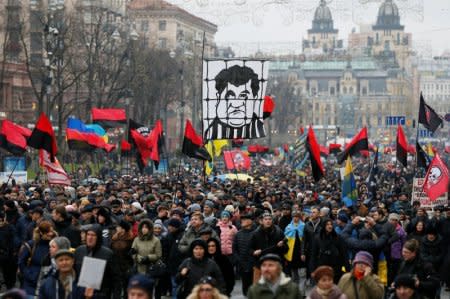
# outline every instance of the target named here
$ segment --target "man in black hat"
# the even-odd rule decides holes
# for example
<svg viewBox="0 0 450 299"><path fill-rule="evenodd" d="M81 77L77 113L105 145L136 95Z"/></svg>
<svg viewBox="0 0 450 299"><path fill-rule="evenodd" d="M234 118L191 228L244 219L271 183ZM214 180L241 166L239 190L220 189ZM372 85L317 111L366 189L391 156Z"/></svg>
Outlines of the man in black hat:
<svg viewBox="0 0 450 299"><path fill-rule="evenodd" d="M274 299L283 298L293 298L297 299L303 298L303 295L299 288L297 283L292 282L290 278L285 276L282 270L282 260L279 255L270 253L262 256L259 260L259 264L261 272L261 277L258 282L257 282L251 286L248 292L248 299L260 299L269 298Z"/></svg>

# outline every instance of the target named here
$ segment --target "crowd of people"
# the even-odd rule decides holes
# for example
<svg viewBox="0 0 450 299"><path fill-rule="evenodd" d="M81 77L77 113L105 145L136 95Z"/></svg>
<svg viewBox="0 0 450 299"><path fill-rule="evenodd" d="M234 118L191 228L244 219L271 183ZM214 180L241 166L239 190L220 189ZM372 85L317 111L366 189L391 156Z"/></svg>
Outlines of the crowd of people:
<svg viewBox="0 0 450 299"><path fill-rule="evenodd" d="M316 183L308 174L300 175L285 165L269 168L257 167L252 171L253 181L205 179L198 173L186 171L166 175L110 177L96 182L74 183L72 187L48 186L42 183L2 186L0 197L0 264L3 290L8 290L3 298L187 298L226 298L231 296L237 280L241 280L241 293L251 299L262 298L367 299L395 298L438 299L442 288L450 288L450 210L448 206L436 207L430 211L411 201L411 181L414 174L413 168L400 171L387 162L380 162L376 193L370 194L364 181L368 174L368 164L363 161L355 166L359 199L350 205L341 199L338 171L335 165L327 165L327 176ZM101 288L79 287L78 281L85 256L106 261ZM307 283L300 283L301 270L306 271Z"/></svg>

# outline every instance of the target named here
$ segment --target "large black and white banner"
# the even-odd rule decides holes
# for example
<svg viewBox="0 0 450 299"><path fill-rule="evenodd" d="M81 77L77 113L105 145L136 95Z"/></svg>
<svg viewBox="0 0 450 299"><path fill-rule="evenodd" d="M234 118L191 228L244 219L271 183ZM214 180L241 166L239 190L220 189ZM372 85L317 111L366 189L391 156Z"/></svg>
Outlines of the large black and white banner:
<svg viewBox="0 0 450 299"><path fill-rule="evenodd" d="M203 135L205 140L222 139L232 139L236 138L247 139L260 138L266 136L263 120L263 99L265 95L268 74L269 62L258 60L205 60L203 67L203 107L202 111L203 127Z"/></svg>

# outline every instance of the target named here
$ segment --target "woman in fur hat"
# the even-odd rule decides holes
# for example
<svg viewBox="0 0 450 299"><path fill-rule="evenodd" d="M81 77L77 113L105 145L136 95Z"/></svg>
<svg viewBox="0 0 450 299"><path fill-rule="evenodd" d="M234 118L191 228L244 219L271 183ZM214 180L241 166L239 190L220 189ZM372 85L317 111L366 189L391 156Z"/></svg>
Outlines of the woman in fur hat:
<svg viewBox="0 0 450 299"><path fill-rule="evenodd" d="M338 287L338 286L333 283L334 277L334 273L333 269L329 266L320 266L312 273L312 277L315 281L316 285L311 292L307 299L347 299L347 297Z"/></svg>

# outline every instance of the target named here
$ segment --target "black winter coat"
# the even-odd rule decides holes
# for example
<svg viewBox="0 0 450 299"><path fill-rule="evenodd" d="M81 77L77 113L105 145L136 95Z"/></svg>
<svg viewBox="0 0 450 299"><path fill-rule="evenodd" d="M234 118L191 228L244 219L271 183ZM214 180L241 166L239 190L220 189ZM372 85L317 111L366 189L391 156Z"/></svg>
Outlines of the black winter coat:
<svg viewBox="0 0 450 299"><path fill-rule="evenodd" d="M118 281L118 273L115 272L113 266L113 254L112 250L103 246L100 246L93 251L90 257L99 259L106 260L106 265L100 292L95 291L95 295L99 298L111 298L111 293L113 286L114 282ZM77 248L75 252L75 269L77 274L81 273L81 269L84 257L89 256L89 251L85 244Z"/></svg>
<svg viewBox="0 0 450 299"><path fill-rule="evenodd" d="M81 232L72 225L71 220L70 218L60 222L55 222L55 230L57 231L58 235L58 236L62 236L66 237L70 240L71 244L72 247L75 248L81 245Z"/></svg>
<svg viewBox="0 0 450 299"><path fill-rule="evenodd" d="M287 246L282 247L278 247L277 244L280 241L284 239L284 234L278 226L274 225L270 229L266 230L261 226L256 229L253 234L251 240L250 244L251 254L253 255L254 251L258 250L262 250L261 256L266 255L264 254L272 253L280 255L280 257L288 250Z"/></svg>
<svg viewBox="0 0 450 299"><path fill-rule="evenodd" d="M325 265L332 267L334 271L336 280L337 282L342 275L342 266L346 266L347 269L351 269L346 261L348 260L344 243L340 236L337 235L334 230L327 235L324 230L314 238L312 253L312 258L314 269L320 266Z"/></svg>
<svg viewBox="0 0 450 299"><path fill-rule="evenodd" d="M214 261L206 257L200 260L192 258L188 258L183 261L180 266L178 270L178 274L176 276L176 281L179 285L184 282L185 286L185 292L177 299L183 299L187 297L190 293L194 287L200 280L203 276L210 276L217 281L217 288L223 293L225 293L225 284L223 279L223 275L220 270L219 266ZM180 272L185 266L189 269L188 273L183 277Z"/></svg>
<svg viewBox="0 0 450 299"><path fill-rule="evenodd" d="M167 267L171 275L176 275L179 267L183 260L183 256L179 250L178 245L178 244L181 239L183 235L183 231L180 229L173 233L169 233L166 237L166 242L163 243L168 247Z"/></svg>
<svg viewBox="0 0 450 299"><path fill-rule="evenodd" d="M252 272L254 264L254 258L252 254L251 246L251 242L252 236L254 232L252 229L242 229L237 232L233 241L233 252L238 260L239 268L241 272Z"/></svg>
<svg viewBox="0 0 450 299"><path fill-rule="evenodd" d="M442 237L438 235L434 241L428 240L427 236L424 237L421 244L420 251L421 258L424 263L431 263L436 271L438 271L445 256L446 252L444 250Z"/></svg>
<svg viewBox="0 0 450 299"><path fill-rule="evenodd" d="M419 293L428 297L433 298L437 289L439 288L439 281L433 271L431 267L426 267L422 260L418 256L414 259L409 261L402 260L398 271L397 276L401 274L405 274L413 276L417 276L420 283L418 289Z"/></svg>
<svg viewBox="0 0 450 299"><path fill-rule="evenodd" d="M4 223L3 222L0 226L0 258L1 260L10 258L13 256L14 250L14 229L12 225Z"/></svg>

